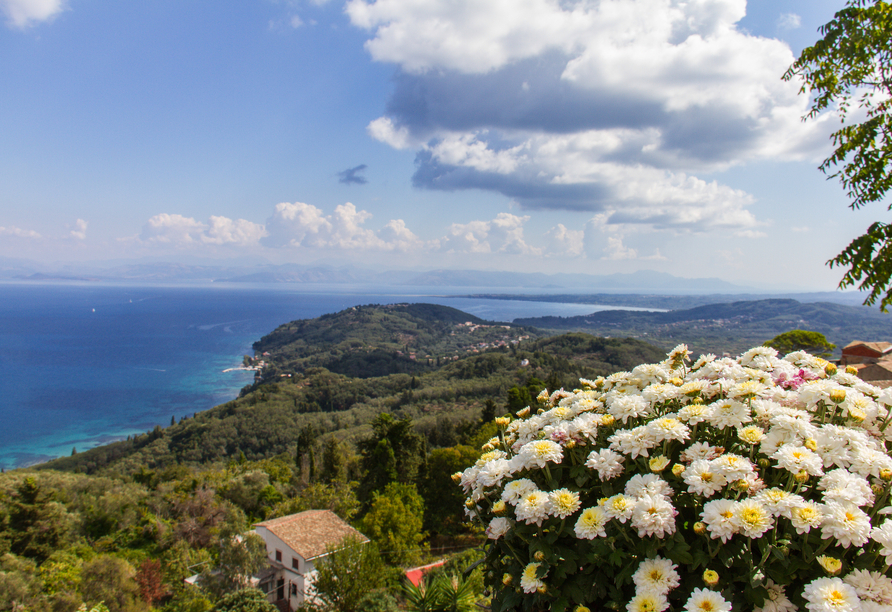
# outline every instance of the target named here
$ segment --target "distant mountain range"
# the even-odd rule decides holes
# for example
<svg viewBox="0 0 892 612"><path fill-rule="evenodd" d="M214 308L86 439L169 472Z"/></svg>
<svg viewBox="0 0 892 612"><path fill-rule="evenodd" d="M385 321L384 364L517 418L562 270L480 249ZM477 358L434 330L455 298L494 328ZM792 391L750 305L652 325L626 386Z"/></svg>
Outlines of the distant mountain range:
<svg viewBox="0 0 892 612"><path fill-rule="evenodd" d="M653 271L603 275L558 273L554 274L470 270L443 270L415 271L399 270L381 271L349 266L301 265L297 264L241 266L191 265L168 263L135 263L104 267L93 265L69 265L49 266L23 260L0 258L0 279L14 280L59 281L227 282L232 283L358 284L388 286L472 287L492 289L516 289L549 291L562 290L569 293L618 292L672 294L724 294L755 293L756 289L736 285L717 278L683 278Z"/></svg>

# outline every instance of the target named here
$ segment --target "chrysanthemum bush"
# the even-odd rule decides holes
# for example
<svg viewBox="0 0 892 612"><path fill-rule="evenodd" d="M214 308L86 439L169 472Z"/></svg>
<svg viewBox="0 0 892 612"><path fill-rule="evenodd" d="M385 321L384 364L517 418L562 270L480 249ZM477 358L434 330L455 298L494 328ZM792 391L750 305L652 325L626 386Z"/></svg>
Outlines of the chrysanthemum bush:
<svg viewBox="0 0 892 612"><path fill-rule="evenodd" d="M482 523L488 536L485 562L493 610L596 610L720 612L730 610L766 612L892 611L892 580L886 577L892 558L892 511L890 507L892 390L877 388L819 358L800 351L780 358L773 349L758 346L735 359L705 355L693 362L683 344L661 361L595 380L580 380L580 389L541 393L536 404L512 417L499 417L500 434L484 446L485 453L474 466L455 476L466 492L468 516Z"/></svg>

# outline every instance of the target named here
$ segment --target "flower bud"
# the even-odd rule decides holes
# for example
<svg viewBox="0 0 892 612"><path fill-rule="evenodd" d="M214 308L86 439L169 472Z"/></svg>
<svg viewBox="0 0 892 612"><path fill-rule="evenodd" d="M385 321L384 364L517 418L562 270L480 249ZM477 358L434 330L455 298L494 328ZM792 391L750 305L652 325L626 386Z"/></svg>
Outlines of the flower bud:
<svg viewBox="0 0 892 612"><path fill-rule="evenodd" d="M509 586L513 583L513 578L511 574L509 573L504 573L502 578L502 582L504 586Z"/></svg>
<svg viewBox="0 0 892 612"><path fill-rule="evenodd" d="M882 495L885 489L886 488L879 484L874 484L870 487L876 497Z"/></svg>
<svg viewBox="0 0 892 612"><path fill-rule="evenodd" d="M855 367L850 365L851 366L846 366L845 371L848 374L853 375L857 375L859 370Z"/></svg>
<svg viewBox="0 0 892 612"><path fill-rule="evenodd" d="M672 471L673 475L677 477L681 477L685 471L685 466L679 463L673 464Z"/></svg>
<svg viewBox="0 0 892 612"><path fill-rule="evenodd" d="M829 575L834 576L840 573L842 567L842 563L839 559L825 555L817 557L817 560L821 566Z"/></svg>
<svg viewBox="0 0 892 612"><path fill-rule="evenodd" d="M684 382L681 378L677 377L673 377L667 381L668 383L678 387L683 386Z"/></svg>
<svg viewBox="0 0 892 612"><path fill-rule="evenodd" d="M501 416L503 417L496 417L495 419L495 423L500 427L505 427L509 425L511 421L510 417L506 416Z"/></svg>
<svg viewBox="0 0 892 612"><path fill-rule="evenodd" d="M451 478L455 484L459 484L461 481L462 477L462 473L461 472L457 472L453 474L452 474Z"/></svg>
<svg viewBox="0 0 892 612"><path fill-rule="evenodd" d="M750 485L745 479L740 479L734 482L734 488L740 492L744 492L749 491Z"/></svg>
<svg viewBox="0 0 892 612"><path fill-rule="evenodd" d="M763 457L758 460L758 464L760 468L765 469L766 469L771 466L770 465L770 461L766 458Z"/></svg>
<svg viewBox="0 0 892 612"><path fill-rule="evenodd" d="M544 594L543 595L547 593L547 586L544 584L541 585L536 588L537 592L537 593L542 594Z"/></svg>
<svg viewBox="0 0 892 612"><path fill-rule="evenodd" d="M693 524L693 529L696 534L701 535L705 534L707 530L705 523L699 521Z"/></svg>
<svg viewBox="0 0 892 612"><path fill-rule="evenodd" d="M547 402L550 396L547 389L543 389L538 395L536 399L537 399L537 401L543 404Z"/></svg>
<svg viewBox="0 0 892 612"><path fill-rule="evenodd" d="M813 438L809 438L805 440L804 445L807 449L812 451L815 452L817 451L817 443L815 439Z"/></svg>
<svg viewBox="0 0 892 612"><path fill-rule="evenodd" d="M707 569L703 573L702 578L705 584L711 587L717 585L719 581L719 576L716 571Z"/></svg>
<svg viewBox="0 0 892 612"><path fill-rule="evenodd" d="M516 416L520 418L525 418L529 416L530 414L530 409L529 407L525 407L525 408L521 410L516 413Z"/></svg>
<svg viewBox="0 0 892 612"><path fill-rule="evenodd" d="M702 397L698 396L692 399L691 404L697 405L701 405L704 403Z"/></svg>
<svg viewBox="0 0 892 612"><path fill-rule="evenodd" d="M845 389L835 388L830 391L829 396L830 400L835 403L839 404L846 400L846 393Z"/></svg>
<svg viewBox="0 0 892 612"><path fill-rule="evenodd" d="M565 448L571 449L576 447L576 441L572 439L571 439L565 444Z"/></svg>
<svg viewBox="0 0 892 612"><path fill-rule="evenodd" d="M887 482L892 481L892 469L885 468L880 470L879 475L881 479Z"/></svg>
<svg viewBox="0 0 892 612"><path fill-rule="evenodd" d="M608 414L604 414L601 419L601 425L607 427L612 427L615 423L615 416Z"/></svg>
<svg viewBox="0 0 892 612"><path fill-rule="evenodd" d="M832 363L829 363L825 368L824 370L827 376L833 376L837 373L838 369L836 365Z"/></svg>
<svg viewBox="0 0 892 612"><path fill-rule="evenodd" d="M589 608L585 606L580 604L574 610L574 612L591 612Z"/></svg>
<svg viewBox="0 0 892 612"><path fill-rule="evenodd" d="M476 505L475 501L471 499L466 499L465 504L466 508L471 509L475 509Z"/></svg>
<svg viewBox="0 0 892 612"><path fill-rule="evenodd" d="M493 505L492 510L493 514L500 516L505 514L507 507L505 501L499 500Z"/></svg>
<svg viewBox="0 0 892 612"><path fill-rule="evenodd" d="M862 423L866 417L866 413L862 410L858 408L853 407L849 407L848 414L849 418L856 423Z"/></svg>
<svg viewBox="0 0 892 612"><path fill-rule="evenodd" d="M543 551L539 550L534 553L534 559L539 562L544 561L545 559L545 555Z"/></svg>
<svg viewBox="0 0 892 612"><path fill-rule="evenodd" d="M649 460L649 467L652 472L659 473L667 467L669 463L669 459L663 455L659 455L654 457Z"/></svg>
<svg viewBox="0 0 892 612"><path fill-rule="evenodd" d="M795 480L799 483L804 483L808 481L809 477L808 472L804 469L798 471L795 475Z"/></svg>

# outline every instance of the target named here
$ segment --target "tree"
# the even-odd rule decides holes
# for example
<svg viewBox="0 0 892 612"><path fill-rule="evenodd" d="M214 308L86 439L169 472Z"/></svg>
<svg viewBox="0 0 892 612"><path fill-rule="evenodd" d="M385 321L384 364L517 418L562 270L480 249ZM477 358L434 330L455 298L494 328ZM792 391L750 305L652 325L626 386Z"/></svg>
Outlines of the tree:
<svg viewBox="0 0 892 612"><path fill-rule="evenodd" d="M374 493L370 510L361 521L361 530L383 550L382 554L389 563L398 565L410 563L416 559L425 534L422 532L424 509L424 502L413 484L390 483L382 493Z"/></svg>
<svg viewBox="0 0 892 612"><path fill-rule="evenodd" d="M372 423L373 435L357 444L362 456L361 464L366 475L360 486L360 498L367 501L373 492L383 490L390 482L411 483L416 480L426 458L426 446L423 437L414 431L411 419L396 419L388 413L380 413Z"/></svg>
<svg viewBox="0 0 892 612"><path fill-rule="evenodd" d="M135 580L136 570L125 560L111 555L103 554L84 564L81 573L81 583L80 590L85 602L89 605L104 603L108 608L110 612L134 612L148 609L140 597L139 588Z"/></svg>
<svg viewBox="0 0 892 612"><path fill-rule="evenodd" d="M836 109L844 125L830 136L835 149L819 167L830 178L838 178L851 200L850 208L857 209L869 203L882 201L892 187L892 58L892 6L884 0L848 0L847 5L819 30L823 38L805 50L784 75L785 80L799 78L802 82L801 92L814 97L806 120ZM869 292L864 304L879 303L883 312L892 302L892 225L876 221L865 233L854 240L828 264L849 267L838 287L843 288L859 284L859 289ZM853 113L853 106L865 116L862 122L847 122Z"/></svg>
<svg viewBox="0 0 892 612"><path fill-rule="evenodd" d="M224 596L216 607L216 612L277 612L277 608L269 602L263 592L254 588L246 588L230 593Z"/></svg>
<svg viewBox="0 0 892 612"><path fill-rule="evenodd" d="M62 548L68 532L68 526L62 506L52 500L52 496L45 494L41 487L33 477L27 477L16 489L17 496L13 496L8 518L8 531L10 539L10 550L15 554L35 559L41 564L54 552Z"/></svg>
<svg viewBox="0 0 892 612"><path fill-rule="evenodd" d="M836 345L829 342L824 335L818 332L797 329L785 332L762 344L775 349L782 355L796 351L806 351L820 357L829 357Z"/></svg>
<svg viewBox="0 0 892 612"><path fill-rule="evenodd" d="M454 533L464 528L464 517L463 513L465 497L461 488L452 481L452 475L473 465L480 456L480 452L473 446L457 445L452 447L433 449L428 458L428 468L419 488L425 503L424 523L426 528L441 534Z"/></svg>
<svg viewBox="0 0 892 612"><path fill-rule="evenodd" d="M314 583L314 587L320 596L329 607L340 612L353 612L359 610L361 601L368 593L384 586L385 576L385 568L375 542L364 542L360 537L347 537L336 545L329 547L326 556L316 564L317 574Z"/></svg>

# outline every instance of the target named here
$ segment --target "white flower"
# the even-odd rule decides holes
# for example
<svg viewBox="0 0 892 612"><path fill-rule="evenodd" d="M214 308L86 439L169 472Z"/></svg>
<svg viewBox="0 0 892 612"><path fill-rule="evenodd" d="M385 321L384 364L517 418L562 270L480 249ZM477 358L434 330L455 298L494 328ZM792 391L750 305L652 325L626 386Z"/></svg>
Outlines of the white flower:
<svg viewBox="0 0 892 612"><path fill-rule="evenodd" d="M868 600L887 605L892 604L892 579L878 572L859 569L855 569L843 580L855 589L860 599L864 600Z"/></svg>
<svg viewBox="0 0 892 612"><path fill-rule="evenodd" d="M650 432L646 426L639 426L629 430L620 430L608 438L611 449L618 451L628 456L633 459L639 456L643 456L647 457L649 453L649 449L653 448L659 444Z"/></svg>
<svg viewBox="0 0 892 612"><path fill-rule="evenodd" d="M596 537L606 537L605 527L611 518L604 509L600 507L591 507L584 509L575 525L574 531L578 539L593 539Z"/></svg>
<svg viewBox="0 0 892 612"><path fill-rule="evenodd" d="M641 381L642 385L649 385L653 383L657 383L664 382L669 379L669 373L664 367L658 364L641 364L632 370L631 375L635 378Z"/></svg>
<svg viewBox="0 0 892 612"><path fill-rule="evenodd" d="M825 505L824 519L821 524L822 534L822 539L835 538L840 546L847 548L852 545L861 546L867 542L871 533L871 527L869 517L855 505L844 503L832 502Z"/></svg>
<svg viewBox="0 0 892 612"><path fill-rule="evenodd" d="M667 498L671 497L673 492L671 486L659 476L655 474L646 474L644 475L636 474L626 483L624 491L629 496L637 498L646 494L663 496Z"/></svg>
<svg viewBox="0 0 892 612"><path fill-rule="evenodd" d="M662 594L654 592L636 592L635 596L630 600L626 607L627 612L662 612L668 608L669 604L667 598Z"/></svg>
<svg viewBox="0 0 892 612"><path fill-rule="evenodd" d="M655 535L660 538L674 533L676 529L675 520L676 510L663 496L644 495L637 501L632 515L631 526L637 529L639 537Z"/></svg>
<svg viewBox="0 0 892 612"><path fill-rule="evenodd" d="M822 468L823 462L820 456L803 446L791 444L783 444L771 457L777 460L778 467L785 469L795 474L804 469L809 475L818 476L824 473Z"/></svg>
<svg viewBox="0 0 892 612"><path fill-rule="evenodd" d="M515 515L518 521L523 521L528 524L535 524L540 525L552 512L552 508L550 496L546 493L542 491L537 490L531 492L524 496L516 506Z"/></svg>
<svg viewBox="0 0 892 612"><path fill-rule="evenodd" d="M691 425L695 425L709 418L711 411L711 407L701 404L691 404L681 409L678 413L678 419Z"/></svg>
<svg viewBox="0 0 892 612"><path fill-rule="evenodd" d="M684 471L684 481L688 486L688 490L694 493L702 495L709 498L727 484L727 480L721 473L714 471L709 461L701 460L696 460Z"/></svg>
<svg viewBox="0 0 892 612"><path fill-rule="evenodd" d="M650 592L664 595L680 585L680 577L676 570L677 566L667 559L659 557L642 561L638 568L632 577L638 592Z"/></svg>
<svg viewBox="0 0 892 612"><path fill-rule="evenodd" d="M775 516L782 516L789 519L791 518L793 510L804 505L805 500L800 496L775 487L763 490L752 498L762 504Z"/></svg>
<svg viewBox="0 0 892 612"><path fill-rule="evenodd" d="M880 553L886 558L886 563L892 565L892 541L892 521L887 520L879 527L874 527L871 531L870 536L873 540L881 545Z"/></svg>
<svg viewBox="0 0 892 612"><path fill-rule="evenodd" d="M506 485L500 498L507 503L515 505L525 496L532 491L538 490L537 486L530 479L522 478L510 482Z"/></svg>
<svg viewBox="0 0 892 612"><path fill-rule="evenodd" d="M656 442L660 443L666 440L686 441L690 436L690 432L689 428L677 419L668 417L662 417L649 422L647 425L648 431L653 437Z"/></svg>
<svg viewBox="0 0 892 612"><path fill-rule="evenodd" d="M740 533L751 538L758 538L774 526L774 520L771 514L765 506L758 501L752 498L738 502L735 508L734 519Z"/></svg>
<svg viewBox="0 0 892 612"><path fill-rule="evenodd" d="M707 420L712 425L718 428L732 427L735 428L739 427L744 423L751 421L750 409L744 404L735 400L729 399L722 399L710 405L710 413Z"/></svg>
<svg viewBox="0 0 892 612"><path fill-rule="evenodd" d="M783 586L779 585L768 579L764 585L768 592L768 594L761 608L757 606L753 612L794 612L797 608L786 596Z"/></svg>
<svg viewBox="0 0 892 612"><path fill-rule="evenodd" d="M824 491L823 498L828 501L846 502L857 506L872 505L874 501L874 495L869 483L865 477L851 473L847 470L839 468L827 473L818 483L818 488Z"/></svg>
<svg viewBox="0 0 892 612"><path fill-rule="evenodd" d="M823 520L823 511L820 505L811 501L805 501L801 506L792 509L790 518L792 523L798 534L804 534L810 532L811 529L819 527Z"/></svg>
<svg viewBox="0 0 892 612"><path fill-rule="evenodd" d="M734 534L738 532L739 527L734 518L737 502L726 499L718 499L704 504L702 514L702 518L713 539L721 539L723 543L727 542Z"/></svg>
<svg viewBox="0 0 892 612"><path fill-rule="evenodd" d="M478 480L485 487L499 486L505 478L510 477L513 472L514 465L511 461L504 459L497 459L487 463L479 469Z"/></svg>
<svg viewBox="0 0 892 612"><path fill-rule="evenodd" d="M564 488L553 491L549 494L553 515L563 519L577 511L580 506L579 494L568 489Z"/></svg>
<svg viewBox="0 0 892 612"><path fill-rule="evenodd" d="M710 465L716 472L721 474L729 481L739 480L743 478L754 471L753 465L747 458L731 453L726 453L710 461Z"/></svg>
<svg viewBox="0 0 892 612"><path fill-rule="evenodd" d="M521 577L521 587L525 593L530 594L536 592L538 588L544 585L544 582L537 577L537 571L541 563L534 562L527 565L524 570Z"/></svg>
<svg viewBox="0 0 892 612"><path fill-rule="evenodd" d="M680 454L680 460L687 463L699 460L710 460L719 456L718 450L714 447L705 442L695 442Z"/></svg>
<svg viewBox="0 0 892 612"><path fill-rule="evenodd" d="M563 456L563 451L560 445L550 440L534 440L521 447L518 456L524 467L528 469L534 466L542 469L548 462L561 463Z"/></svg>
<svg viewBox="0 0 892 612"><path fill-rule="evenodd" d="M486 534L489 539L497 539L505 535L509 531L511 524L507 518L501 517L497 517L492 520L486 530Z"/></svg>
<svg viewBox="0 0 892 612"><path fill-rule="evenodd" d="M613 416L618 420L625 424L629 418L635 418L641 416L645 416L650 413L650 406L646 400L639 395L624 394L611 397L608 397L607 406L607 412Z"/></svg>
<svg viewBox="0 0 892 612"><path fill-rule="evenodd" d="M606 499L601 506L610 518L617 518L621 523L625 523L632 515L636 503L636 499L623 494L618 494Z"/></svg>
<svg viewBox="0 0 892 612"><path fill-rule="evenodd" d="M597 470L600 479L603 481L609 480L621 474L623 470L623 456L609 449L602 449L590 453L585 464L588 467Z"/></svg>
<svg viewBox="0 0 892 612"><path fill-rule="evenodd" d="M803 597L807 601L806 606L809 612L854 612L859 609L859 600L855 589L839 578L830 577L816 579L807 585L803 592Z"/></svg>
<svg viewBox="0 0 892 612"><path fill-rule="evenodd" d="M699 588L695 588L690 597L685 604L685 610L689 612L731 612L731 604L724 599L720 593L711 590Z"/></svg>

